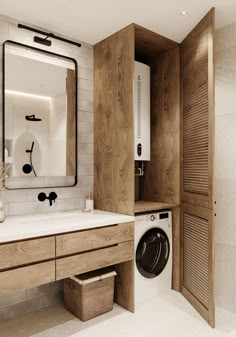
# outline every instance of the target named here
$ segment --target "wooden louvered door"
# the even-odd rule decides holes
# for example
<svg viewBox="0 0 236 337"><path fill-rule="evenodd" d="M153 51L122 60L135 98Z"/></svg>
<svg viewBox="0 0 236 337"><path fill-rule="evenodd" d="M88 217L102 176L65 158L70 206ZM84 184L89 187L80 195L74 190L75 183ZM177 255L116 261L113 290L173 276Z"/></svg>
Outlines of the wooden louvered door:
<svg viewBox="0 0 236 337"><path fill-rule="evenodd" d="M182 228L182 293L211 325L214 326L214 250L213 223L213 171L214 149L214 18L215 12L213 8L183 41L181 45L182 91L182 194L181 198L182 202L181 222Z"/></svg>

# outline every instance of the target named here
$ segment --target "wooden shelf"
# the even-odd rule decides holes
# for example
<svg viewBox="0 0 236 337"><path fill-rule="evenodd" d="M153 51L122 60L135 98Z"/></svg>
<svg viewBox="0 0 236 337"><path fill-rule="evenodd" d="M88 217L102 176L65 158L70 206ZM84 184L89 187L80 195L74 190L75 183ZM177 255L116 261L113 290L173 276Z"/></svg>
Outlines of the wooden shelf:
<svg viewBox="0 0 236 337"><path fill-rule="evenodd" d="M177 204L173 204L160 202L144 201L136 201L135 204L134 212L135 214L140 213L142 213L150 211L155 211L167 209L171 209L180 206Z"/></svg>

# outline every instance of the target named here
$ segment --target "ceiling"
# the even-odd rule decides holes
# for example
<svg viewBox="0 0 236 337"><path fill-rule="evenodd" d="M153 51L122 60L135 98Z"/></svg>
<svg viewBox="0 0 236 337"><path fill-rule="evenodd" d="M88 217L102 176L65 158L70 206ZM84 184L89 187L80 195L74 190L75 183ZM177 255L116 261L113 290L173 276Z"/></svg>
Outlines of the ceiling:
<svg viewBox="0 0 236 337"><path fill-rule="evenodd" d="M145 1L136 0L47 0L35 1L29 0L0 0L0 13L32 25L45 28L53 32L59 33L72 38L94 44L116 31L133 22L143 26L161 34L180 43L187 34L208 11L212 7L216 7L216 26L218 28L231 23L236 22L236 0L143 0ZM183 16L178 13L184 10L188 11L188 15Z"/></svg>

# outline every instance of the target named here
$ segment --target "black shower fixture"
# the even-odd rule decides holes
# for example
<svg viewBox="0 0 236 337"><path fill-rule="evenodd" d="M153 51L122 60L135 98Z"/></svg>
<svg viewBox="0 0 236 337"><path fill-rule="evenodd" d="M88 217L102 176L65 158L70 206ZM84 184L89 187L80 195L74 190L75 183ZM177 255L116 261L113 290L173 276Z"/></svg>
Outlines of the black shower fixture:
<svg viewBox="0 0 236 337"><path fill-rule="evenodd" d="M27 164L23 165L22 169L25 174L30 174L32 171L32 166L30 164Z"/></svg>
<svg viewBox="0 0 236 337"><path fill-rule="evenodd" d="M31 115L26 115L25 118L27 121L42 121L42 119L35 117L35 114Z"/></svg>
<svg viewBox="0 0 236 337"><path fill-rule="evenodd" d="M30 153L30 164L24 164L22 168L23 172L26 174L30 174L32 171L32 169L35 176L36 178L37 176L37 175L34 168L32 160L32 157L34 145L34 141L33 140L31 147L32 148L25 151L26 153Z"/></svg>
<svg viewBox="0 0 236 337"><path fill-rule="evenodd" d="M30 150L26 150L26 153L32 153L33 151L34 146L34 142L33 140L31 147L31 149Z"/></svg>

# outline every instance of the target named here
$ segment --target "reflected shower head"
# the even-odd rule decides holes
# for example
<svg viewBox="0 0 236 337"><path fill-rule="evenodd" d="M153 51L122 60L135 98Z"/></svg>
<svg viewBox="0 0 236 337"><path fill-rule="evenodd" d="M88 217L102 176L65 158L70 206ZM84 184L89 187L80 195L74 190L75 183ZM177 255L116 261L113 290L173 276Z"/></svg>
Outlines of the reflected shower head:
<svg viewBox="0 0 236 337"><path fill-rule="evenodd" d="M35 117L34 113L33 115L26 115L25 118L27 121L42 121L42 119Z"/></svg>

